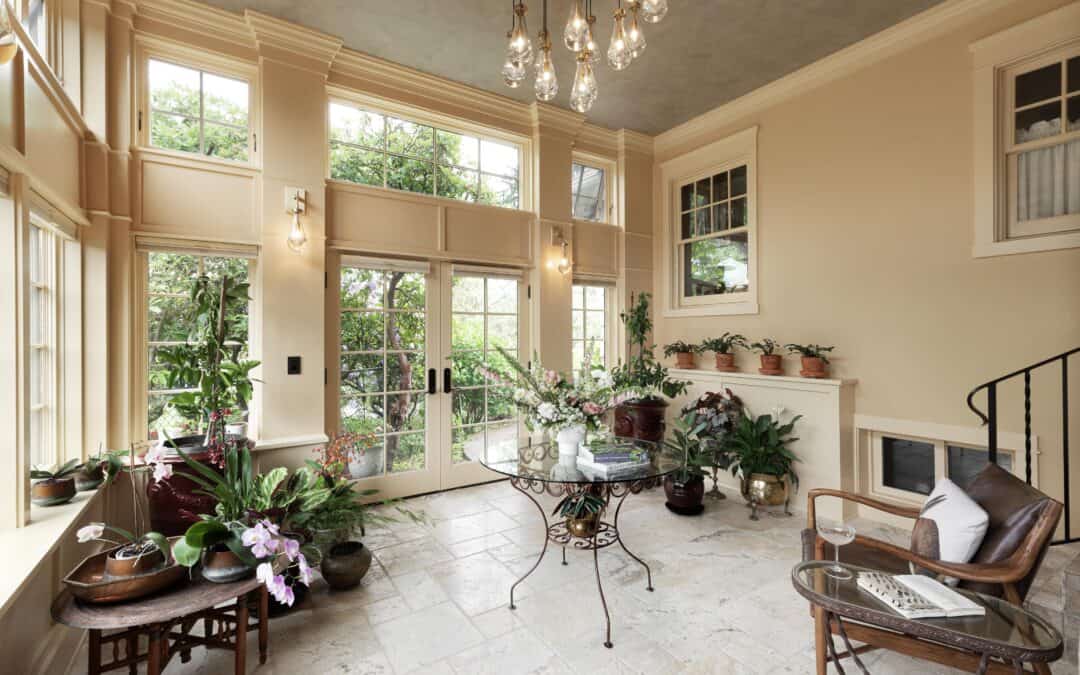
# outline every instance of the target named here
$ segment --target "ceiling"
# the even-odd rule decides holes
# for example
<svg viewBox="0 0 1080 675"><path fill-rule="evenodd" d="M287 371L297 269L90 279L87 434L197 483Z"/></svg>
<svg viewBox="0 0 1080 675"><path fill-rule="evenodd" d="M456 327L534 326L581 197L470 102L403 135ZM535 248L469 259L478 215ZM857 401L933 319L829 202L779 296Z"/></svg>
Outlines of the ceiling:
<svg viewBox="0 0 1080 675"><path fill-rule="evenodd" d="M644 24L647 43L646 52L625 71L615 72L603 62L597 69L600 96L588 115L589 121L611 129L626 128L650 134L662 132L941 2L937 0L670 0L671 11L659 25ZM249 8L341 37L347 47L407 66L526 102L534 100L531 78L514 91L504 84L500 72L510 20L511 0L206 0L211 5L238 12ZM561 91L553 103L566 108L575 61L560 40L572 0L549 0L549 26ZM594 0L598 41L606 52L615 0ZM541 26L541 0L527 0L529 29L534 35Z"/></svg>

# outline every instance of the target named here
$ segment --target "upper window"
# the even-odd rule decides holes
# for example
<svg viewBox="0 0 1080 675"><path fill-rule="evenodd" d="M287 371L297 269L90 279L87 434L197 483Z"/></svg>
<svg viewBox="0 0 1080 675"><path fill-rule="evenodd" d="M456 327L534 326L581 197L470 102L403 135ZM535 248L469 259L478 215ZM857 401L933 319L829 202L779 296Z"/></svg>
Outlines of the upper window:
<svg viewBox="0 0 1080 675"><path fill-rule="evenodd" d="M678 246L681 265L681 295L685 298L729 294L745 293L749 289L748 234L748 194L747 165L742 165L681 185L679 192L680 224Z"/></svg>
<svg viewBox="0 0 1080 675"><path fill-rule="evenodd" d="M340 103L330 103L330 175L333 179L509 208L520 208L521 151L515 145L437 128Z"/></svg>
<svg viewBox="0 0 1080 675"><path fill-rule="evenodd" d="M230 160L247 161L249 157L250 122L249 111L249 82L150 58L148 64L149 116L149 142L153 147L200 154Z"/></svg>
<svg viewBox="0 0 1080 675"><path fill-rule="evenodd" d="M572 217L579 220L606 221L608 205L606 195L608 177L605 169L575 162L572 166L571 185L572 207Z"/></svg>
<svg viewBox="0 0 1080 675"><path fill-rule="evenodd" d="M58 321L57 292L57 239L51 231L31 224L29 228L29 341L30 449L31 465L47 467L60 462L57 438L57 325Z"/></svg>
<svg viewBox="0 0 1080 675"><path fill-rule="evenodd" d="M572 363L575 372L582 366L585 354L589 354L594 365L606 365L609 322L607 320L608 290L605 286L582 285L575 284L572 288Z"/></svg>
<svg viewBox="0 0 1080 675"><path fill-rule="evenodd" d="M1080 230L1080 46L1050 55L1032 64L1008 71L1006 103L1006 153L1008 196L1007 239Z"/></svg>
<svg viewBox="0 0 1080 675"><path fill-rule="evenodd" d="M46 0L23 0L19 5L22 18L22 23L28 35L34 42L40 52L45 54L47 43Z"/></svg>

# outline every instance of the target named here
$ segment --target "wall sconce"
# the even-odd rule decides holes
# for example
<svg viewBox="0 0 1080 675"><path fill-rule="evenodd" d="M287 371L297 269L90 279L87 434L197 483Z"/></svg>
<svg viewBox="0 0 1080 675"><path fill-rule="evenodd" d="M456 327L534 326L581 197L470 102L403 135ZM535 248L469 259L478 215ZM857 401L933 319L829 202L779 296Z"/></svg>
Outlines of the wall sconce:
<svg viewBox="0 0 1080 675"><path fill-rule="evenodd" d="M286 212L293 215L292 225L287 240L288 247L295 253L302 253L307 243L307 236L300 220L300 214L306 213L306 191L300 188L286 188L285 198L286 202Z"/></svg>
<svg viewBox="0 0 1080 675"><path fill-rule="evenodd" d="M18 43L11 27L11 23L12 18L9 13L6 2L0 5L0 65L5 65L13 60L18 50Z"/></svg>
<svg viewBox="0 0 1080 675"><path fill-rule="evenodd" d="M565 276L569 274L572 270L572 266L568 254L569 243L564 236L561 228L553 228L552 233L552 245L557 245L561 246L561 256L557 259L549 260L549 267L555 269L561 274Z"/></svg>

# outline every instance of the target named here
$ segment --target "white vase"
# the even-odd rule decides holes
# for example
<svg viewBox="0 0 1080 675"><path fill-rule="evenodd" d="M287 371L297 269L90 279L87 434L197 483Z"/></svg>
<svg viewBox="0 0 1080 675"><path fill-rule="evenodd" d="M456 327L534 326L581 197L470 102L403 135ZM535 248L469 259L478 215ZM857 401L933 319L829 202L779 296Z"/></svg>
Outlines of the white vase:
<svg viewBox="0 0 1080 675"><path fill-rule="evenodd" d="M573 426L558 430L556 437L558 447L560 462L564 461L564 459L576 458L578 454L580 445L585 440L585 428L582 426Z"/></svg>

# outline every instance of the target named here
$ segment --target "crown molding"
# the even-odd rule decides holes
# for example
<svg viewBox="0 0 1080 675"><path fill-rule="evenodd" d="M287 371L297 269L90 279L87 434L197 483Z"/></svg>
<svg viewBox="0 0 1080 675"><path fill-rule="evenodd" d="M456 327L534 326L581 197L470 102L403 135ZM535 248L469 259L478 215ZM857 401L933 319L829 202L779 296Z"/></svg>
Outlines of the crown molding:
<svg viewBox="0 0 1080 675"><path fill-rule="evenodd" d="M659 156L668 156L698 142L703 137L736 121L874 64L892 55L905 51L1019 0L947 0L940 4L778 79L658 135L655 139L655 153Z"/></svg>
<svg viewBox="0 0 1080 675"><path fill-rule="evenodd" d="M653 155L654 151L655 141L654 137L638 132L627 129L620 129L616 134L618 149L620 154L630 151L637 152L642 154Z"/></svg>
<svg viewBox="0 0 1080 675"><path fill-rule="evenodd" d="M244 19L252 32L261 56L273 60L285 62L327 76L331 67L342 47L343 43L341 38L334 36L290 22L278 19L247 8L244 12Z"/></svg>
<svg viewBox="0 0 1080 675"><path fill-rule="evenodd" d="M618 132L586 122L582 126L575 140L575 147L583 150L605 155L616 156L618 151Z"/></svg>
<svg viewBox="0 0 1080 675"><path fill-rule="evenodd" d="M969 50L972 54L975 68L993 67L998 68L1010 65L1014 62L1031 56L1033 51L1031 46L1036 45L1039 52L1052 50L1074 41L1080 36L1080 2L1073 2L975 41L969 45Z"/></svg>
<svg viewBox="0 0 1080 675"><path fill-rule="evenodd" d="M242 45L249 48L255 48L255 42L250 28L242 16L201 3L188 0L137 0L135 6L138 17L155 21L191 32Z"/></svg>
<svg viewBox="0 0 1080 675"><path fill-rule="evenodd" d="M563 135L574 140L582 131L585 124L585 118L583 114L538 102L533 102L529 106L534 133Z"/></svg>

